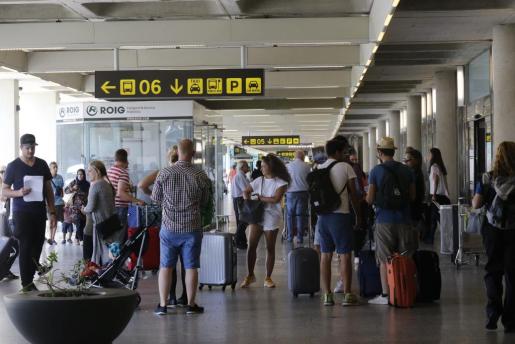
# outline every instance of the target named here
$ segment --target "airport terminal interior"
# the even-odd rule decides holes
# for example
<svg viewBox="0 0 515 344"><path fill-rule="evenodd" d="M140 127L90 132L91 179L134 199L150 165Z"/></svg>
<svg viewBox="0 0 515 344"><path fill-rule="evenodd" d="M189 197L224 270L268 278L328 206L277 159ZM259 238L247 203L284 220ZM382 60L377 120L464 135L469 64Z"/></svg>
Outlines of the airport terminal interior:
<svg viewBox="0 0 515 344"><path fill-rule="evenodd" d="M0 0L0 162L1 170L20 155L21 135L32 133L38 145L34 154L48 163L55 162L66 186L75 179L78 169L87 169L91 161L100 160L108 168L114 165L116 150L126 149L132 196L151 205L152 199L136 186L148 174L169 166L169 149L185 138L193 141L193 164L202 169L212 183L213 216L205 231L236 233L238 224L233 205L234 169L249 163L248 178L261 159L271 153L289 165L300 151L309 167L327 157L323 146L337 134L346 138L355 163L366 176L379 164L377 145L391 137L396 148L394 160L408 163L405 153L409 146L421 152L424 174L428 174L430 150L438 147L446 168L448 205L440 205L439 223L433 240L420 242L419 250L437 252L441 274L440 299L415 303L408 308L367 303L372 296L361 292L358 254L352 257L352 292L360 297L353 306L341 306L346 294L335 293L335 307L326 307L322 290L294 296L289 285L292 266L288 257L300 247L312 248L316 223L309 221L302 243L288 238L286 201L281 201L282 221L277 238L273 288L264 288L266 247L263 237L257 251L256 282L246 289L239 286L247 274L247 250L235 247L236 282L231 287L206 286L197 292L197 303L206 308L203 314L186 315L185 308L168 308L167 316L153 314L159 300L157 267L137 272L138 288L125 282L120 288L138 293L138 304L112 343L515 343L515 328L485 329L487 298L484 279L487 258L480 233L467 232L473 197L486 172L492 171L500 143L515 140L515 0L275 0ZM82 330L52 341L31 338L19 324L30 317L35 323L52 313L52 308L27 308L16 320L10 313L9 295L20 293L20 280L5 278L0 281L0 343L81 343L101 327L94 315L86 318L79 308L71 322ZM57 253L56 274L69 273L83 257L83 247L74 240L62 242L62 223L58 224L55 242L45 240L40 261ZM332 261L332 290L339 279L338 268L343 259L335 254ZM48 325L47 333L65 333L66 321ZM1 220L10 218L2 198ZM10 270L15 275L21 275L17 259ZM434 206L427 190L423 206ZM36 274L35 285L40 290L47 289ZM376 244L366 240L356 252ZM28 316L31 309L37 309L40 314ZM373 232L373 224L362 231ZM212 259L201 255L201 263ZM51 236L48 223L45 238ZM312 204L310 214L316 219Z"/></svg>

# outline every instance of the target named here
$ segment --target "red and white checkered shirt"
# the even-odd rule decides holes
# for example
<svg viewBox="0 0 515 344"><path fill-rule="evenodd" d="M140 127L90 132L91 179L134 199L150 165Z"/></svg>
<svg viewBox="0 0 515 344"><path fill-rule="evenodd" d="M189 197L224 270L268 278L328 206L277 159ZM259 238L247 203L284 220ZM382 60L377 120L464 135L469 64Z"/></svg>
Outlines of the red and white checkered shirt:
<svg viewBox="0 0 515 344"><path fill-rule="evenodd" d="M160 171L154 185L151 198L155 202L161 204L162 210L162 228L178 233L185 233L198 231L202 231L201 220L201 207L206 206L209 200L209 195L211 184L210 180L202 169L185 161L178 161L177 163Z"/></svg>

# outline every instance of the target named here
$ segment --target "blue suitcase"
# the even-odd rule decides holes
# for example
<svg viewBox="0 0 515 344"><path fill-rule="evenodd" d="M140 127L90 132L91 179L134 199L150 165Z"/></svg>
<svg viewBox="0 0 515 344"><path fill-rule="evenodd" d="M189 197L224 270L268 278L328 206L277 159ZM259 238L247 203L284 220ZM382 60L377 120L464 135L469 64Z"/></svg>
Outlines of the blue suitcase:
<svg viewBox="0 0 515 344"><path fill-rule="evenodd" d="M375 255L375 251L369 250L363 250L359 252L359 256L358 277L360 289L360 295L363 297L372 297L378 295L382 293L382 289L379 268L376 262Z"/></svg>
<svg viewBox="0 0 515 344"><path fill-rule="evenodd" d="M154 205L148 205L144 206L130 205L128 209L128 219L127 217L128 228L139 228L153 226L160 226L161 218L161 207Z"/></svg>

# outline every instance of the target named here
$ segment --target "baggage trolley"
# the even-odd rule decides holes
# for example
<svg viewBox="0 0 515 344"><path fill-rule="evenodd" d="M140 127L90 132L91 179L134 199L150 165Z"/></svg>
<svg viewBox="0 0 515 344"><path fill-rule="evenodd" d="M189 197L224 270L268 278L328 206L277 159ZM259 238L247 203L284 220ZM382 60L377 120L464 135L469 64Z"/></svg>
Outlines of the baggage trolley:
<svg viewBox="0 0 515 344"><path fill-rule="evenodd" d="M485 253L482 241L481 234L475 234L467 233L466 231L468 220L471 210L469 205L464 204L461 197L458 206L459 221L458 232L458 250L457 250L454 262L458 270L463 265L468 264L472 257L476 266L479 266L480 256Z"/></svg>

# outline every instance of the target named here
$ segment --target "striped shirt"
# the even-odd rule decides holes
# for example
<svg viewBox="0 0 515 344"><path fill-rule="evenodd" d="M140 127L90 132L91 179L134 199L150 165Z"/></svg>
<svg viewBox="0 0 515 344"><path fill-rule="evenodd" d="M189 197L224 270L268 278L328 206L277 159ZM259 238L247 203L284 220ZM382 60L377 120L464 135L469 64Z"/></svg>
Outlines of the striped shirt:
<svg viewBox="0 0 515 344"><path fill-rule="evenodd" d="M112 166L107 172L108 177L115 190L116 194L117 194L119 181L124 182L129 187L126 191L130 193L130 181L128 171L127 169L121 168L114 166ZM131 202L124 201L120 199L119 195L116 195L115 200L115 207L128 207Z"/></svg>
<svg viewBox="0 0 515 344"><path fill-rule="evenodd" d="M204 171L198 167L194 166L189 162L183 161L178 161L177 163L160 171L153 188L152 193L152 200L162 206L162 227L176 233L184 233L202 231L201 220L201 208L208 204L211 182Z"/></svg>

